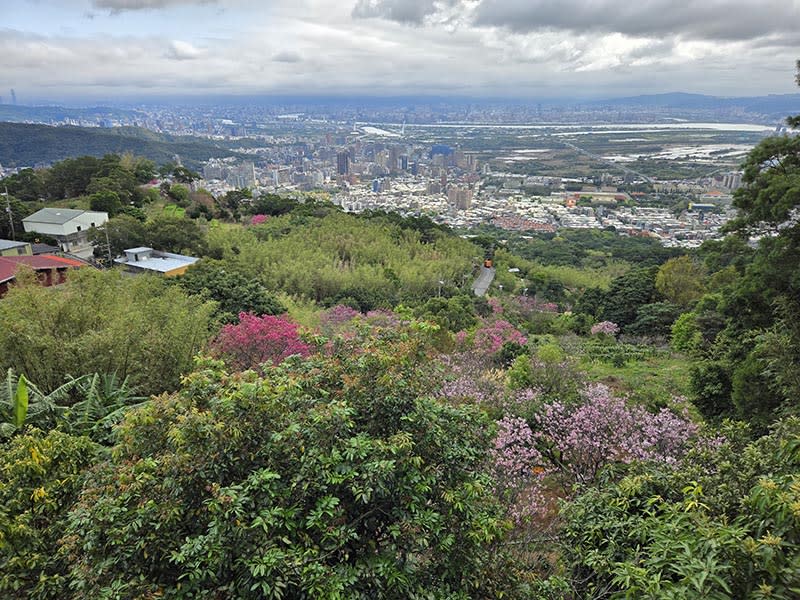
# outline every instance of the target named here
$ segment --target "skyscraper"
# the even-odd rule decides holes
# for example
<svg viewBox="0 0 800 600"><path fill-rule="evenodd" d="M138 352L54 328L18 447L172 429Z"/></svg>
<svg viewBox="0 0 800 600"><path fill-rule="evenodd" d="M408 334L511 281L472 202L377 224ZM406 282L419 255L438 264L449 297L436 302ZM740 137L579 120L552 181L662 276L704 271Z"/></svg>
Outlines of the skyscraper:
<svg viewBox="0 0 800 600"><path fill-rule="evenodd" d="M350 168L350 156L348 151L341 151L337 153L337 173L340 175L345 175L349 174Z"/></svg>

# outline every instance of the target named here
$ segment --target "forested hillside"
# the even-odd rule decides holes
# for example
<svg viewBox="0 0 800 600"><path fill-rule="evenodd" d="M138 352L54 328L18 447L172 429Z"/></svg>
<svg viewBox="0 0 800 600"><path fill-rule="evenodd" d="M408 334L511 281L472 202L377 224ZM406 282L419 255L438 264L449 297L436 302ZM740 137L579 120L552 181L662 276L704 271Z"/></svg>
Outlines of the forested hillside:
<svg viewBox="0 0 800 600"><path fill-rule="evenodd" d="M220 144L200 138L165 135L135 127L104 128L67 126L54 127L45 125L0 122L0 164L9 167L22 167L45 163L51 163L78 155L89 155L98 157L112 153L130 153L161 163L170 162L177 153L187 165L195 167L209 158L232 156L236 154Z"/></svg>

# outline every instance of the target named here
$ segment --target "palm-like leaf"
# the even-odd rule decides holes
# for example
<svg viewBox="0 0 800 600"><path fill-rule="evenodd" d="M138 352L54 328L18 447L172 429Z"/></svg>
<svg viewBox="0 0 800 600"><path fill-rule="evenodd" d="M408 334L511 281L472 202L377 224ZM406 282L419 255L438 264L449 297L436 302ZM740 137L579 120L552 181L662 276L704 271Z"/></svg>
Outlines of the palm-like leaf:
<svg viewBox="0 0 800 600"><path fill-rule="evenodd" d="M100 442L110 442L113 426L120 421L128 410L144 403L145 397L137 396L126 378L120 382L115 374L90 374L78 377L71 377L62 385L48 394L43 393L36 385L26 379L23 375L17 376L12 369L8 369L6 376L0 384L0 438L7 438L11 436L26 424L34 424L44 428L53 427L58 421L68 430L79 435L87 435ZM80 398L73 405L66 407L75 397Z"/></svg>
<svg viewBox="0 0 800 600"><path fill-rule="evenodd" d="M8 437L28 423L46 427L55 425L56 419L64 409L56 404L57 396L42 393L36 386L22 375L18 376L9 367L0 387L0 437Z"/></svg>
<svg viewBox="0 0 800 600"><path fill-rule="evenodd" d="M22 428L27 416L29 404L29 396L26 378L22 374L18 379L16 388L13 399L13 424L16 429Z"/></svg>
<svg viewBox="0 0 800 600"><path fill-rule="evenodd" d="M88 435L97 441L110 441L110 435L113 425L121 420L125 412L136 406L141 405L146 398L136 395L125 377L120 383L115 373L102 374L95 373L74 380L76 390L81 399L70 408L66 417L69 427L76 433Z"/></svg>

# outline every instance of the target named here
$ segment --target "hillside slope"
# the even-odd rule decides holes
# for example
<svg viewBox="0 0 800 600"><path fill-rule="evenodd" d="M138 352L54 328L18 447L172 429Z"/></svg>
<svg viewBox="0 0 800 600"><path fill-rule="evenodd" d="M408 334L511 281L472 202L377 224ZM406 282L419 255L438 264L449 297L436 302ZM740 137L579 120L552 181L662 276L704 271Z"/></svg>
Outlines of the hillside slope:
<svg viewBox="0 0 800 600"><path fill-rule="evenodd" d="M148 158L159 164L172 160L177 153L188 167L197 167L200 162L213 157L237 155L223 146L212 141L199 138L170 136L134 127L106 128L89 128L69 126L57 127L43 125L0 122L0 164L9 167L23 167L46 163L50 163L70 157L85 155L101 156L110 153L130 153Z"/></svg>

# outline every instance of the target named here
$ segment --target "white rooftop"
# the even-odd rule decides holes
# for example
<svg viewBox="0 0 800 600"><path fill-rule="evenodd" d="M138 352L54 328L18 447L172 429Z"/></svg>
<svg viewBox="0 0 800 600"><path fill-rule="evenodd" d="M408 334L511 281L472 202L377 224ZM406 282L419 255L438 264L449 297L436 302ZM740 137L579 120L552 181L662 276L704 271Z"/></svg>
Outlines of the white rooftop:
<svg viewBox="0 0 800 600"><path fill-rule="evenodd" d="M199 259L195 257L159 251L153 249L148 247L138 247L125 250L125 257L114 259L115 263L153 272L166 273L196 263Z"/></svg>

